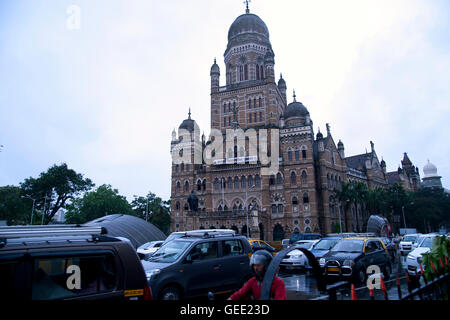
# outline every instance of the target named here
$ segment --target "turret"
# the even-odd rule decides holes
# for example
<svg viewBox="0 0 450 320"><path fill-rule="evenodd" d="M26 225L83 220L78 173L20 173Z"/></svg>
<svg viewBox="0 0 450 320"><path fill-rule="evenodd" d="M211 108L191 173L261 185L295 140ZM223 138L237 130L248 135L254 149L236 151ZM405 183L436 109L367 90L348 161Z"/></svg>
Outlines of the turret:
<svg viewBox="0 0 450 320"><path fill-rule="evenodd" d="M340 139L337 146L338 146L338 151L342 159L344 159L345 158L344 145L342 141Z"/></svg>
<svg viewBox="0 0 450 320"><path fill-rule="evenodd" d="M216 59L214 59L214 63L211 68L210 74L211 78L211 92L218 92L219 86L220 73L220 69L216 62Z"/></svg>
<svg viewBox="0 0 450 320"><path fill-rule="evenodd" d="M274 69L274 65L275 63L274 58L274 54L272 50L270 49L268 49L265 55L264 59L264 63L266 80L269 82L275 82Z"/></svg>
<svg viewBox="0 0 450 320"><path fill-rule="evenodd" d="M278 82L278 88L285 103L287 103L287 98L286 94L287 88L286 83L282 76L282 74L280 74L280 78Z"/></svg>

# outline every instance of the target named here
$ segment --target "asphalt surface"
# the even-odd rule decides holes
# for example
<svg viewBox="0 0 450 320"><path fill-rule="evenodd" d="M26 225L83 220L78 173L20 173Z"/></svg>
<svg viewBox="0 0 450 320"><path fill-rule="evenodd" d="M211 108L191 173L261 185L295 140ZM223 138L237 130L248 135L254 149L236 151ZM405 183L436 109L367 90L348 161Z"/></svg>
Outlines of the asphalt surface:
<svg viewBox="0 0 450 320"><path fill-rule="evenodd" d="M281 270L277 275L284 280L286 288L288 300L328 300L328 295L319 292L315 277L303 271L285 271ZM405 275L406 261L406 256L401 257L400 264L396 262L393 266L393 270L391 275L391 279L385 282L388 300L399 300L398 288L396 284L397 280L397 270L399 273L400 285L402 297L406 296L408 293L408 282ZM361 286L354 289L358 300L370 300L369 291L366 286ZM351 300L351 292L349 289L345 288L337 292L337 300ZM384 300L386 299L382 291L383 290L374 290L374 300Z"/></svg>

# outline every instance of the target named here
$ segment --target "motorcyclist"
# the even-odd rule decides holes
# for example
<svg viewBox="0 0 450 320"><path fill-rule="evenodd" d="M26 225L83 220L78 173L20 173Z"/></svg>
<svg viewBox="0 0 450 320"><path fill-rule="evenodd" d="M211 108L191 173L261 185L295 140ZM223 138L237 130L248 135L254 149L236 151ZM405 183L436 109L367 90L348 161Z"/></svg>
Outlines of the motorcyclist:
<svg viewBox="0 0 450 320"><path fill-rule="evenodd" d="M251 256L250 261L250 265L255 272L256 276L247 281L241 289L230 296L229 300L247 300L251 298L251 297L255 300L259 300L261 293L262 284L265 274L270 263L272 259L272 254L265 250L258 250ZM270 293L270 300L286 300L286 293L284 281L280 278L276 276L274 276Z"/></svg>

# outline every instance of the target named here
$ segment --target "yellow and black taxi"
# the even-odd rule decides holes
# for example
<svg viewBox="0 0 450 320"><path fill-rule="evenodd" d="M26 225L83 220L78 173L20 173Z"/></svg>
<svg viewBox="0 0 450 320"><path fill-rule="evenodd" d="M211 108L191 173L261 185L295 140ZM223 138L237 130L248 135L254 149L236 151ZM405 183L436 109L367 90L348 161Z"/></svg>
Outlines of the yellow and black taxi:
<svg viewBox="0 0 450 320"><path fill-rule="evenodd" d="M319 262L325 276L329 279L333 279L346 280L358 283L362 283L366 282L368 269L370 273L374 272L382 272L385 279L389 279L392 269L389 253L383 242L380 238L368 237L352 237L339 240L330 251L321 258Z"/></svg>
<svg viewBox="0 0 450 320"><path fill-rule="evenodd" d="M252 239L250 239L248 240L252 248L252 252L254 252L260 250L266 250L271 253L274 257L277 253L277 250L266 242L262 240Z"/></svg>

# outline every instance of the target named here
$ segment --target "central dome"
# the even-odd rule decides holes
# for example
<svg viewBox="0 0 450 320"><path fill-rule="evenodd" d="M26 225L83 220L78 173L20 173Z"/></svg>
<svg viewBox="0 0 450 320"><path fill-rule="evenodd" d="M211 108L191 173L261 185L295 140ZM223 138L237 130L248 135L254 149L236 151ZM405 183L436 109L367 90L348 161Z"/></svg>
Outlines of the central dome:
<svg viewBox="0 0 450 320"><path fill-rule="evenodd" d="M309 113L306 107L300 102L294 101L287 106L284 113L284 118L287 119L293 117L305 117L310 114Z"/></svg>
<svg viewBox="0 0 450 320"><path fill-rule="evenodd" d="M271 46L269 39L269 32L267 26L261 18L254 14L246 13L236 18L232 24L229 29L228 36L228 43L227 50L234 46L235 46L247 43L256 43L270 48Z"/></svg>
<svg viewBox="0 0 450 320"><path fill-rule="evenodd" d="M234 21L229 30L228 35L228 41L232 40L236 36L247 33L255 33L260 35L264 37L269 41L269 32L267 27L263 20L254 14L247 13L240 16Z"/></svg>

